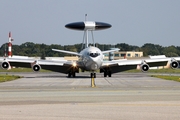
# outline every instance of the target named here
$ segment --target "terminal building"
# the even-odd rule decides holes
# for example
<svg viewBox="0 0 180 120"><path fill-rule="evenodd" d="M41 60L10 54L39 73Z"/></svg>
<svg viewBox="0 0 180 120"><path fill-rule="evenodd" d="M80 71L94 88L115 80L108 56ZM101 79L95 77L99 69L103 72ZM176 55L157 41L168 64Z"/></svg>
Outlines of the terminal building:
<svg viewBox="0 0 180 120"><path fill-rule="evenodd" d="M143 57L143 52L129 51L121 51L119 52L111 52L108 54L109 53L105 54L104 55L104 60L111 60L126 59L137 59Z"/></svg>

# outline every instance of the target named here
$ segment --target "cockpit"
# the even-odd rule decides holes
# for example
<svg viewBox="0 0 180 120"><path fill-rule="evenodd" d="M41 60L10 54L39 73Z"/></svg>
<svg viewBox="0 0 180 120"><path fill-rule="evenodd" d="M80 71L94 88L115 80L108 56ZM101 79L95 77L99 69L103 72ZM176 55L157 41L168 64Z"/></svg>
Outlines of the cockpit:
<svg viewBox="0 0 180 120"><path fill-rule="evenodd" d="M91 53L93 52L89 53L88 54L88 55L95 58L96 57L100 55L101 54L97 52L95 53Z"/></svg>

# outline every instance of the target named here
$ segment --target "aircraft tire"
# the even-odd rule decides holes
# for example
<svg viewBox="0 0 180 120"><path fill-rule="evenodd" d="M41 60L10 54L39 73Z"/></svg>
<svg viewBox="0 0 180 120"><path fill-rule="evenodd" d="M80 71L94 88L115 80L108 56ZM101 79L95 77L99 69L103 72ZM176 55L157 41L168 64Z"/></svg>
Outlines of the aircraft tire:
<svg viewBox="0 0 180 120"><path fill-rule="evenodd" d="M107 77L107 72L105 70L104 74L104 77Z"/></svg>
<svg viewBox="0 0 180 120"><path fill-rule="evenodd" d="M68 78L72 77L71 76L71 73L68 73Z"/></svg>
<svg viewBox="0 0 180 120"><path fill-rule="evenodd" d="M94 78L96 78L96 73L94 73Z"/></svg>
<svg viewBox="0 0 180 120"><path fill-rule="evenodd" d="M96 73L92 73L90 74L91 78L96 78Z"/></svg>
<svg viewBox="0 0 180 120"><path fill-rule="evenodd" d="M75 72L74 71L72 76L75 78L76 76Z"/></svg>
<svg viewBox="0 0 180 120"><path fill-rule="evenodd" d="M111 77L112 74L110 70L108 73L109 78L110 77Z"/></svg>
<svg viewBox="0 0 180 120"><path fill-rule="evenodd" d="M91 78L93 78L93 73L90 74Z"/></svg>

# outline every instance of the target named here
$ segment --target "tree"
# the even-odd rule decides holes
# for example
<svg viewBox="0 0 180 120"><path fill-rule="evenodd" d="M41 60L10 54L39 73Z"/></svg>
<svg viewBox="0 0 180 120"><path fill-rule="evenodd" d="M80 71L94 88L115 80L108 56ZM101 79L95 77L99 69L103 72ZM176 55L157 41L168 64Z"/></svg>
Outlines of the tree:
<svg viewBox="0 0 180 120"><path fill-rule="evenodd" d="M27 42L20 45L14 45L13 43L12 51L13 55L28 56L33 57L33 56L37 57L40 56L41 58L50 57L62 57L70 54L67 54L59 52L52 51L52 49L58 49L70 51L76 52L80 52L81 50L82 44L68 45L60 46L62 45L54 44L48 45L41 43L43 44L35 44L31 42ZM119 43L115 45L116 48L120 48L121 51L143 51L144 55L144 56L153 55L161 55L163 54L167 56L168 57L172 57L179 56L180 54L180 46L175 47L175 46L162 47L162 46L150 43L147 43L145 44L141 47L130 45L129 45L125 43ZM113 45L107 44L102 44L96 43L96 46L103 51L105 50L109 50L112 46ZM0 56L4 56L5 46L6 43L6 52L8 52L8 49L7 42L0 47ZM93 45L92 43L91 45Z"/></svg>
<svg viewBox="0 0 180 120"><path fill-rule="evenodd" d="M168 57L174 57L178 56L177 52L178 54L178 51L175 46L171 45L173 46L164 47L163 52L162 53Z"/></svg>
<svg viewBox="0 0 180 120"><path fill-rule="evenodd" d="M141 49L144 53L143 52L144 56L153 55L160 55L160 49L163 48L159 45L155 45L150 43L148 43L144 44L141 48Z"/></svg>

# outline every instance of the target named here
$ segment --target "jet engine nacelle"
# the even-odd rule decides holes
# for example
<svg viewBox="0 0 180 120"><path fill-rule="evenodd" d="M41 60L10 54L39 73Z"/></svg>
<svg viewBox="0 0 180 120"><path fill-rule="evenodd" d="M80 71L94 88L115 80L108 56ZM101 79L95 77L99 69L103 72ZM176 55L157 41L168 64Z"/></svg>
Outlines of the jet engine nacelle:
<svg viewBox="0 0 180 120"><path fill-rule="evenodd" d="M179 67L179 63L176 61L172 61L170 64L171 68L175 69Z"/></svg>
<svg viewBox="0 0 180 120"><path fill-rule="evenodd" d="M142 72L147 72L149 69L149 65L147 64L142 64L140 67Z"/></svg>
<svg viewBox="0 0 180 120"><path fill-rule="evenodd" d="M2 62L1 66L3 69L7 69L11 66L10 65L7 61L3 61L5 62Z"/></svg>
<svg viewBox="0 0 180 120"><path fill-rule="evenodd" d="M41 70L41 66L38 64L34 64L32 67L33 71L36 72L37 72Z"/></svg>

